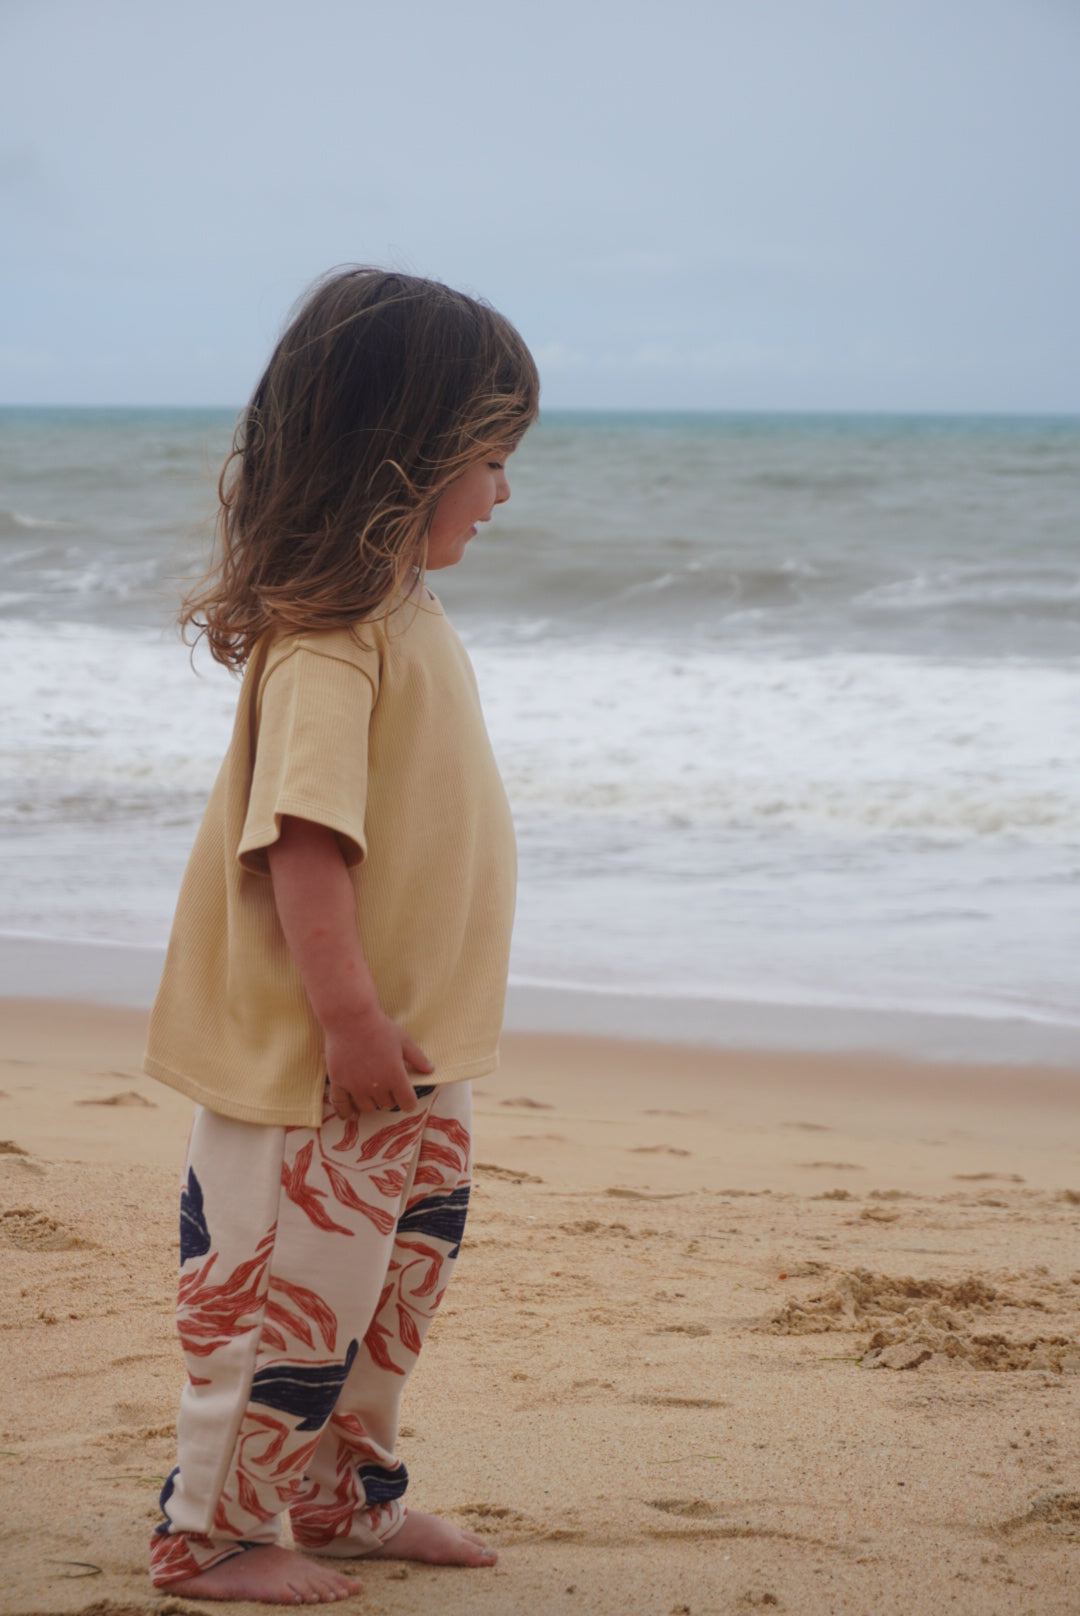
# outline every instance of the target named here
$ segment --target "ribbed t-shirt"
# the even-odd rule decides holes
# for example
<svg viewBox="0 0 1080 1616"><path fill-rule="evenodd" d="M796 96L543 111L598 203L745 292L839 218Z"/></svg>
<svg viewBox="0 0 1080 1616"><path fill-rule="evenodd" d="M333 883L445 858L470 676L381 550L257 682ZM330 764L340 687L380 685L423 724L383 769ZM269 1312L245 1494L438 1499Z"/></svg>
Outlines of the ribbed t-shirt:
<svg viewBox="0 0 1080 1616"><path fill-rule="evenodd" d="M145 1070L223 1116L270 1125L320 1126L325 1075L323 1037L278 920L266 856L288 814L334 830L354 884L360 941L384 1011L418 1043L436 1067L423 1083L445 1083L481 1075L497 1065L515 895L516 855L510 810L488 738L468 655L433 595L399 602L388 616L345 629L274 638L258 644L245 671L232 738L193 848L179 897L164 972L151 1016Z"/></svg>

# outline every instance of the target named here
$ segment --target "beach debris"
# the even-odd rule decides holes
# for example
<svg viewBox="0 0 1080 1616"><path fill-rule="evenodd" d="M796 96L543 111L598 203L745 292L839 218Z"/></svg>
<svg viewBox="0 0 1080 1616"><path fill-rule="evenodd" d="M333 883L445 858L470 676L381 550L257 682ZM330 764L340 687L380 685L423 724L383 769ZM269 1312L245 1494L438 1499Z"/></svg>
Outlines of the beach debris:
<svg viewBox="0 0 1080 1616"><path fill-rule="evenodd" d="M103 1574L103 1568L93 1563L73 1560L53 1559L45 1560L45 1564L74 1568L53 1574L66 1579L75 1580Z"/></svg>

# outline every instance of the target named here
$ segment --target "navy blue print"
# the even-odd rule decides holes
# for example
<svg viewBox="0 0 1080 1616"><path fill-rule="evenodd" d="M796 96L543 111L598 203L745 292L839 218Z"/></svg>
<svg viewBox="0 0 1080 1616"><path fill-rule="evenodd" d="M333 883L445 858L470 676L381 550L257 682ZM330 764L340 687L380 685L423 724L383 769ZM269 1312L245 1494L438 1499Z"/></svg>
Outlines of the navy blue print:
<svg viewBox="0 0 1080 1616"><path fill-rule="evenodd" d="M193 1170L189 1167L186 1187L182 1190L180 1216L180 1254L182 1263L190 1257L201 1257L206 1255L211 1247L211 1239L204 1212L202 1189Z"/></svg>
<svg viewBox="0 0 1080 1616"><path fill-rule="evenodd" d="M330 1417L358 1351L358 1342L354 1339L349 1346L344 1364L331 1364L315 1366L282 1364L258 1371L253 1378L250 1401L272 1408L279 1412L304 1416L296 1429L300 1431L320 1430Z"/></svg>
<svg viewBox="0 0 1080 1616"><path fill-rule="evenodd" d="M180 1474L178 1465L170 1473L165 1481L159 1496L159 1505L163 1514L167 1516L166 1506L174 1491L176 1478ZM170 1533L170 1522L167 1517L162 1523L155 1528L155 1532L162 1535Z"/></svg>
<svg viewBox="0 0 1080 1616"><path fill-rule="evenodd" d="M376 1464L369 1464L358 1467L358 1477L364 1488L365 1502L369 1507L399 1498L405 1493L408 1485L408 1473L404 1464L400 1463L392 1470Z"/></svg>
<svg viewBox="0 0 1080 1616"><path fill-rule="evenodd" d="M448 1194L426 1196L418 1201L403 1214L397 1223L397 1233L414 1232L444 1241L453 1248L448 1254L450 1259L456 1259L464 1232L469 1202L470 1185L463 1185Z"/></svg>

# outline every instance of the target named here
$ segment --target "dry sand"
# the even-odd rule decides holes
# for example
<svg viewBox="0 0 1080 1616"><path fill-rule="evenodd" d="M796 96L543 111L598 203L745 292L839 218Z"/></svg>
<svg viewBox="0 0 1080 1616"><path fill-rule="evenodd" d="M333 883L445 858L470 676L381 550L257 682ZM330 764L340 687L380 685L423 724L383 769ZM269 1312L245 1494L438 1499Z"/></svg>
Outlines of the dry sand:
<svg viewBox="0 0 1080 1616"><path fill-rule="evenodd" d="M791 1612L803 1616L918 1616L932 1612L1050 1616L1080 1611L1080 1072L921 1066L883 1058L743 1055L564 1037L508 1036L503 1071L477 1085L477 1191L459 1271L408 1394L402 1447L416 1502L486 1530L502 1551L493 1573L371 1564L357 1610L457 1616ZM144 1019L139 1013L5 1000L0 1005L0 1259L4 1374L0 1437L0 1612L113 1615L215 1608L152 1595L144 1555L161 1479L172 1463L172 1424L183 1371L171 1321L176 1189L189 1115L187 1103L138 1074Z"/></svg>

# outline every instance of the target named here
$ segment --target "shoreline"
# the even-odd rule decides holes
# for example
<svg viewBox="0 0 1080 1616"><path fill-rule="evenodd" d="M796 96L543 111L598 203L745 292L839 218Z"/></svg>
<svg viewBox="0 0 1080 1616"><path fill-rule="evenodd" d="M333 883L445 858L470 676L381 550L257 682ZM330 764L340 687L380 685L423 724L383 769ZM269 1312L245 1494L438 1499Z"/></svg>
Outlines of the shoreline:
<svg viewBox="0 0 1080 1616"><path fill-rule="evenodd" d="M881 1054L932 1063L1021 1067L1053 1067L1080 1071L1080 1024L891 1008L792 1004L658 995L517 981L510 979L504 1029L510 1033L563 1034L719 1050L785 1053ZM0 935L0 999L36 999L144 1010L151 1006L164 960L165 947Z"/></svg>

